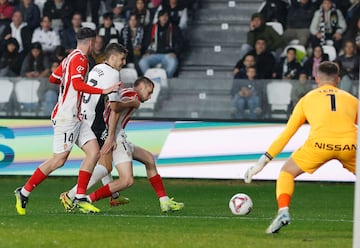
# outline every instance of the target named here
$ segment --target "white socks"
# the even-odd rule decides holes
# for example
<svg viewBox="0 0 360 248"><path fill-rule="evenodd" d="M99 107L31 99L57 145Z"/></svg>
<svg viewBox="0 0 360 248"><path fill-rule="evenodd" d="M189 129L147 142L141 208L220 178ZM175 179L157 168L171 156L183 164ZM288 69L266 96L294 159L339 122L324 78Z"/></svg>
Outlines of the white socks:
<svg viewBox="0 0 360 248"><path fill-rule="evenodd" d="M160 197L159 200L160 202L164 202L169 201L169 197L167 196L162 196L164 197Z"/></svg>
<svg viewBox="0 0 360 248"><path fill-rule="evenodd" d="M101 179L103 185L109 184L109 183L113 181L113 178L110 172L109 174L108 174ZM112 194L112 198L116 199L117 198L118 198L120 194L118 193L120 192L115 192Z"/></svg>

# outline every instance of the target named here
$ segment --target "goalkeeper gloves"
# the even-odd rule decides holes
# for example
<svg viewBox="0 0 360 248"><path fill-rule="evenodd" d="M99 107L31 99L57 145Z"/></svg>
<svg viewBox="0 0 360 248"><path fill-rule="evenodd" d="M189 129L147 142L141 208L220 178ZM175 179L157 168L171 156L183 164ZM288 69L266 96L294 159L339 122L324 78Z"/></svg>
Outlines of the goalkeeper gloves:
<svg viewBox="0 0 360 248"><path fill-rule="evenodd" d="M244 179L245 183L251 183L252 179L253 176L260 172L271 159L269 155L263 154L259 159L255 165L248 168L246 172L245 171Z"/></svg>

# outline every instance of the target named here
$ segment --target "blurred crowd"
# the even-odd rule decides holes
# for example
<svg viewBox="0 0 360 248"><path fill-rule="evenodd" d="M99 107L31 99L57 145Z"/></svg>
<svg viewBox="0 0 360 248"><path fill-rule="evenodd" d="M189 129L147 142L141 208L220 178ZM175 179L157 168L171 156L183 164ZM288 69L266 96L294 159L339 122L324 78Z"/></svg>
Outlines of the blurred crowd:
<svg viewBox="0 0 360 248"><path fill-rule="evenodd" d="M341 82L339 87L353 94L354 86L358 86L359 74L360 28L360 0L355 0L266 0L258 12L251 16L246 42L241 47L240 58L234 67L233 74L234 79L231 91L236 118L244 118L245 109L248 113L247 118L254 118L261 113L261 106L260 99L264 99L264 88L262 79L279 79L289 81L294 81L291 94L293 106L304 95L314 87L313 83L316 76L316 67L323 61L335 61L339 65L341 72Z"/></svg>
<svg viewBox="0 0 360 248"><path fill-rule="evenodd" d="M83 26L90 27L96 30L97 34L94 50L89 58L90 69L97 64L104 62L104 49L108 43L117 42L123 44L128 50L127 67L134 68L138 75L143 75L148 68L161 67L165 69L168 78L176 76L182 52L187 44L186 32L189 18L197 1L183 0L56 0L0 0L0 77L20 77L38 79L42 81L38 94L45 115L49 115L57 99L58 88L50 84L45 80L68 53L76 48L76 32Z"/></svg>
<svg viewBox="0 0 360 248"><path fill-rule="evenodd" d="M168 78L176 77L185 50L189 50L190 43L187 36L189 20L194 17L200 1L183 0L0 0L0 77L19 77L39 79L47 78L54 69L70 51L76 47L76 32L83 26L95 28L97 35L94 50L89 58L90 68L104 61L104 48L111 42L121 43L129 50L126 67L135 69L138 75L144 75L149 68L162 67L166 72ZM238 44L241 49L238 60L233 69L233 80L231 95L236 112L234 117L243 118L246 109L249 118L255 118L261 114L262 99L266 99L262 79L297 80L292 89L292 105L296 104L297 100L312 88L316 72L315 68L322 61L329 60L337 62L341 70L341 78L340 88L350 92L354 91L354 82L359 79L360 26L360 0L265 0L258 12L251 15L245 44ZM58 88L43 80L38 92L44 113L48 115L57 98Z"/></svg>
<svg viewBox="0 0 360 248"><path fill-rule="evenodd" d="M181 53L186 44L186 34L188 15L191 11L195 1L159 0L89 0L85 1L77 0L48 0L44 1L22 0L0 0L0 76L44 77L51 71L51 67L54 62L60 62L72 49L76 48L76 40L75 35L78 29L84 25L91 23L98 33L96 49L90 59L92 66L102 61L104 48L110 42L118 42L126 46L129 51L128 66L136 69L139 75L143 75L147 68L159 65L165 69L168 77L172 77L176 74Z"/></svg>

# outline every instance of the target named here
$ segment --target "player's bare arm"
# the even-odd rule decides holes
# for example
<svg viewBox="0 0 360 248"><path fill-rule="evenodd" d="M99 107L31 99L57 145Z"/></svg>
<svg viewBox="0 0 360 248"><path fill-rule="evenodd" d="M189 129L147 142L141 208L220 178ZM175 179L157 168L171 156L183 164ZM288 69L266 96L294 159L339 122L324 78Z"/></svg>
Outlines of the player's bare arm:
<svg viewBox="0 0 360 248"><path fill-rule="evenodd" d="M103 90L102 94L107 94L118 91L119 89L123 88L123 86L122 82L119 82L108 88L104 89Z"/></svg>
<svg viewBox="0 0 360 248"><path fill-rule="evenodd" d="M126 108L139 108L140 104L140 102L137 97L135 97L129 100L123 101L124 100L117 102L111 102L110 109L111 107L111 110L118 113L122 111Z"/></svg>
<svg viewBox="0 0 360 248"><path fill-rule="evenodd" d="M116 144L115 135L116 127L120 117L120 113L118 112L111 111L110 113L108 125L108 135L101 149L100 153L102 154L106 154L110 152L115 149L116 149Z"/></svg>

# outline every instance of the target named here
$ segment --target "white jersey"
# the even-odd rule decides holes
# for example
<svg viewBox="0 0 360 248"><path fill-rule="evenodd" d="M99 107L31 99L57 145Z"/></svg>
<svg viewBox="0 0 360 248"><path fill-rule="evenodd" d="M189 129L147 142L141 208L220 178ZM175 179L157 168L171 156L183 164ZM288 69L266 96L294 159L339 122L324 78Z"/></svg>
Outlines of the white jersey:
<svg viewBox="0 0 360 248"><path fill-rule="evenodd" d="M99 133L102 133L106 127L104 121L103 114L105 106L106 95L97 95L84 93L82 99L81 112L83 117L83 121L87 122L94 132L98 138ZM120 75L119 71L115 69L106 63L96 65L89 73L88 76L87 84L98 88L105 89L110 87L116 83L120 82Z"/></svg>

